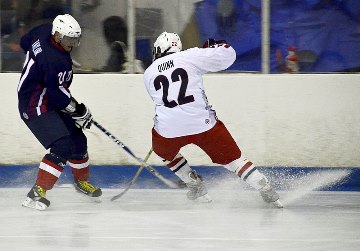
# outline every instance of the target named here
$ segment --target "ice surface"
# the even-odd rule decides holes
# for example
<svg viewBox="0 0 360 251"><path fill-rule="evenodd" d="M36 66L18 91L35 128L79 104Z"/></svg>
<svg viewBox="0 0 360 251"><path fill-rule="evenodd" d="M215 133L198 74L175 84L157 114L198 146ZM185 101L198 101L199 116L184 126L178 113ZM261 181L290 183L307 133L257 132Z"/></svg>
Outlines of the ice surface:
<svg viewBox="0 0 360 251"><path fill-rule="evenodd" d="M131 189L124 197L111 203L110 198L122 190L115 189L104 189L101 202L95 202L77 192L71 187L56 187L46 194L52 205L45 211L38 211L21 207L21 203L30 188L0 188L0 250L85 250L89 251L110 250L242 250L250 251L269 250L360 250L360 192L318 192L308 191L300 196L298 191L287 191L280 192L285 208L277 209L263 203L258 192L236 189L231 186L225 188L211 188L209 192L214 200L212 204L197 204L186 199L185 190L156 189ZM287 198L293 198L296 192L296 200L287 200Z"/></svg>

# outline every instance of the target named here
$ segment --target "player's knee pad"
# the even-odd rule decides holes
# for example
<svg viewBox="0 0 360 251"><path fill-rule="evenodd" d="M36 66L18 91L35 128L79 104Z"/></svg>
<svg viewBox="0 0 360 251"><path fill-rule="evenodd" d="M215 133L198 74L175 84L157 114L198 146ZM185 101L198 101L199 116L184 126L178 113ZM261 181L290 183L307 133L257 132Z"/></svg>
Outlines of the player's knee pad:
<svg viewBox="0 0 360 251"><path fill-rule="evenodd" d="M43 161L42 161L43 163L45 158L46 160L51 162L61 167L62 169L67 163L67 159L65 159L58 155L53 153L49 153L45 155Z"/></svg>
<svg viewBox="0 0 360 251"><path fill-rule="evenodd" d="M87 152L83 153L77 153L73 154L70 156L70 160L75 160L80 161L85 160L85 161L89 159L88 154Z"/></svg>
<svg viewBox="0 0 360 251"><path fill-rule="evenodd" d="M69 136L67 136L60 138L60 139L53 143L50 149L50 153L54 154L59 157L66 160L70 159L73 153L74 153L75 147L73 142Z"/></svg>

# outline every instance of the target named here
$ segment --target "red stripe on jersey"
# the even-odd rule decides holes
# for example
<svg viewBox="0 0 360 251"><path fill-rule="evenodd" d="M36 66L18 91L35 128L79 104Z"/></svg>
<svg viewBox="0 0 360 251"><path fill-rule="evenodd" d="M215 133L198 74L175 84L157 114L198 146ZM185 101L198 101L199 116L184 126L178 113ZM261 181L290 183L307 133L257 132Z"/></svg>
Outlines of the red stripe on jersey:
<svg viewBox="0 0 360 251"><path fill-rule="evenodd" d="M39 102L39 96L40 98L42 91L43 93L43 88L40 83L37 83L35 88L34 89L29 101L28 105L30 109L33 109L37 107Z"/></svg>
<svg viewBox="0 0 360 251"><path fill-rule="evenodd" d="M48 97L46 94L43 98L43 101L40 107L40 109L42 113L47 112L48 98Z"/></svg>
<svg viewBox="0 0 360 251"><path fill-rule="evenodd" d="M41 105L40 108L41 113L47 112L47 109L45 105Z"/></svg>
<svg viewBox="0 0 360 251"><path fill-rule="evenodd" d="M254 164L250 161L248 161L240 170L238 173L238 176L241 177L244 172L251 166Z"/></svg>

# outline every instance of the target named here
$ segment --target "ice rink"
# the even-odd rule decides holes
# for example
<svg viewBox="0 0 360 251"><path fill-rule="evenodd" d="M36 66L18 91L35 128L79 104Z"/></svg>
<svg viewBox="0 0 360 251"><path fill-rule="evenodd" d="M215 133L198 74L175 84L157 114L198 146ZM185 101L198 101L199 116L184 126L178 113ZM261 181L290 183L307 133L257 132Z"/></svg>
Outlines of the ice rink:
<svg viewBox="0 0 360 251"><path fill-rule="evenodd" d="M94 202L78 193L71 186L56 187L46 194L52 205L45 211L38 211L20 206L29 188L0 188L0 251L19 250L85 250L89 251L110 250L255 250L299 251L310 250L360 250L360 192L317 192L308 190L280 192L285 209L277 209L263 203L257 192L230 188L210 188L209 192L214 201L210 204L199 204L186 200L186 190L156 189L130 189L125 196L111 203L110 198L122 189L104 189L101 201Z"/></svg>

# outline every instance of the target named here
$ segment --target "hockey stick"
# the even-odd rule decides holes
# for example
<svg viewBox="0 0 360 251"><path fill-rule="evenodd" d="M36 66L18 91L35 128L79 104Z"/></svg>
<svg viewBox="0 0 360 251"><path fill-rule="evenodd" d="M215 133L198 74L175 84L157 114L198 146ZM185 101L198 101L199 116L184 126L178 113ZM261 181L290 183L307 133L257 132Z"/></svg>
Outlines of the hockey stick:
<svg viewBox="0 0 360 251"><path fill-rule="evenodd" d="M135 159L142 165L152 174L169 187L172 188L182 188L185 186L180 182L178 183L173 181L166 178L153 167L148 164L143 160L135 155L132 151L117 138L102 126L97 122L93 120L93 124L100 130L110 138L119 146L130 155Z"/></svg>
<svg viewBox="0 0 360 251"><path fill-rule="evenodd" d="M111 198L111 201L113 201L119 198L125 194L137 180L141 172L144 168L144 166L145 165L141 164L137 171L131 180L126 188L120 193L116 195ZM153 152L152 148L151 148L144 160L145 163L149 158L152 152Z"/></svg>

